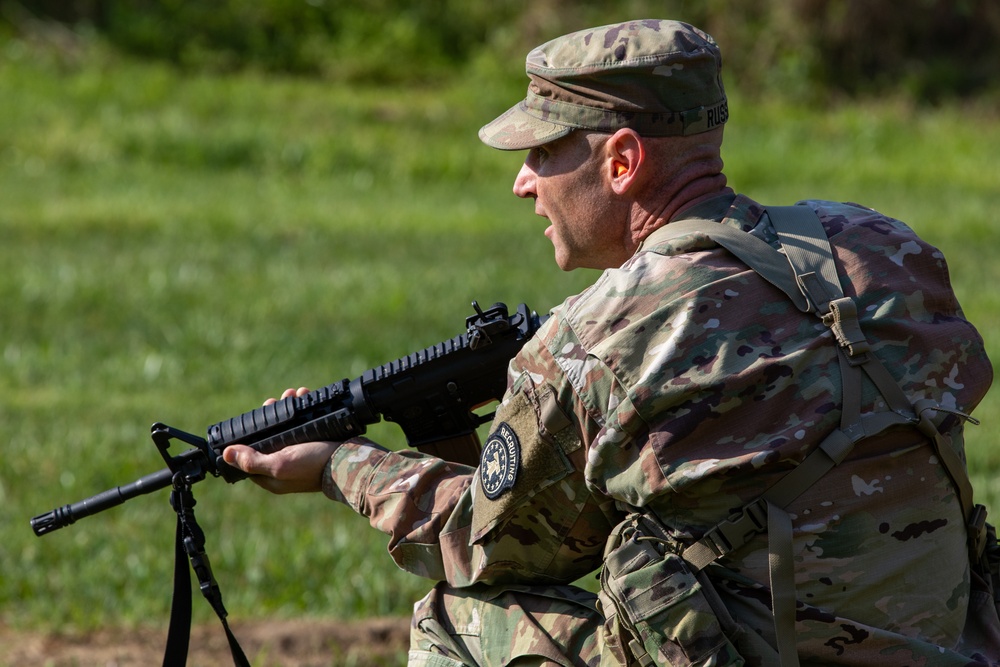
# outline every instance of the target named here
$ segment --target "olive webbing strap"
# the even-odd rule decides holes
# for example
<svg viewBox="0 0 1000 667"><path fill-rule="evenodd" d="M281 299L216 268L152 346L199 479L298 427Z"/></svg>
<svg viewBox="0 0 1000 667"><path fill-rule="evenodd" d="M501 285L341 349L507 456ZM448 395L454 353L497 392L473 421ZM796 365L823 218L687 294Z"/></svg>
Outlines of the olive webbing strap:
<svg viewBox="0 0 1000 667"><path fill-rule="evenodd" d="M800 291L809 299L812 310L822 314L828 310L827 305L831 300L844 297L833 259L832 248L819 220L813 210L807 206L768 207L769 217L779 237L785 255L792 268Z"/></svg>
<svg viewBox="0 0 1000 667"><path fill-rule="evenodd" d="M974 502L972 485L964 462L957 451L944 435L940 433L926 413L929 411L940 412L943 408L929 399L922 399L913 404L919 420L917 426L931 441L938 459L948 475L955 489L957 497L960 503L968 534L968 543L971 562L976 562L982 557L988 538L985 506ZM959 411L944 410L958 415L974 423L979 422Z"/></svg>
<svg viewBox="0 0 1000 667"><path fill-rule="evenodd" d="M767 506L767 528L769 540L768 570L772 601L772 612L774 620L779 667L795 667L799 665L795 631L796 609L796 602L792 546L793 532L791 517L785 510L768 501Z"/></svg>
<svg viewBox="0 0 1000 667"><path fill-rule="evenodd" d="M709 220L699 219L687 219L668 224L654 231L643 243L644 248L694 232L702 233L737 257L762 277L784 292L802 312L808 312L808 303L800 289L785 257L761 239L734 227Z"/></svg>

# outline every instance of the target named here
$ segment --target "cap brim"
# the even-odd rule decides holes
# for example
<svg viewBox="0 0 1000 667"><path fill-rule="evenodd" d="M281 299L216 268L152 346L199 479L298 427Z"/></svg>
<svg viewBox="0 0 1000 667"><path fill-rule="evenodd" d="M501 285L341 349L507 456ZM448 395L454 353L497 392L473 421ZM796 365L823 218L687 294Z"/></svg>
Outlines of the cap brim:
<svg viewBox="0 0 1000 667"><path fill-rule="evenodd" d="M523 150L540 146L570 133L577 128L540 119L526 112L523 100L494 120L480 129L479 138L487 145L500 150Z"/></svg>

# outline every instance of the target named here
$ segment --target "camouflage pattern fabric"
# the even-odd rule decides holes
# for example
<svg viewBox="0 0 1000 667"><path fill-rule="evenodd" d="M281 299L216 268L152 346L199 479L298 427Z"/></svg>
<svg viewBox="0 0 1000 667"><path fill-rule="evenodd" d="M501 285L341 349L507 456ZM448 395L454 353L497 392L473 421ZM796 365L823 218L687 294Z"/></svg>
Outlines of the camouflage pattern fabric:
<svg viewBox="0 0 1000 667"><path fill-rule="evenodd" d="M510 387L493 426L507 440L511 485L500 489L494 482L499 467L484 465L475 470L411 452L390 453L362 440L346 443L332 458L323 490L331 497L351 505L391 537L389 551L399 566L457 590L486 584L559 586L597 569L608 534L630 508L654 511L677 544L690 544L715 523L757 496L810 452L840 420L840 372L831 333L813 316L798 312L785 296L703 235L696 233L641 249L623 267L605 272L589 290L564 302L510 366ZM963 521L953 489L926 440L914 429L898 428L869 441L788 507L794 526L798 647L802 665L987 665L982 648L962 643L970 600L970 574ZM964 318L950 286L944 257L900 222L855 205L811 201L830 237L845 293L857 301L862 327L875 351L911 399L930 398L947 407L971 413L991 383L992 371L979 334ZM733 617L773 645L765 534L705 570ZM710 202L680 217L714 217L777 246L775 234L760 205L740 195L734 201ZM515 647L483 641L496 649L481 664L505 664ZM949 414L940 425L961 448L962 420ZM865 388L864 411L883 409L870 386ZM518 634L498 625L495 630L517 645ZM601 647L599 619L588 619ZM505 608L511 623L520 623L519 611Z"/></svg>
<svg viewBox="0 0 1000 667"><path fill-rule="evenodd" d="M596 667L600 664L598 627L602 619L595 606L595 595L571 586L476 586L458 590L441 584L415 605L408 665L412 667L455 667L459 665L559 665L563 667Z"/></svg>
<svg viewBox="0 0 1000 667"><path fill-rule="evenodd" d="M530 81L526 98L480 130L479 137L489 146L503 150L518 150L539 146L580 128L609 133L628 126L646 136L673 136L697 134L717 128L728 120L728 106L721 75L721 53L712 37L691 25L677 21L648 19L592 28L562 36L533 49L527 56L525 69Z"/></svg>

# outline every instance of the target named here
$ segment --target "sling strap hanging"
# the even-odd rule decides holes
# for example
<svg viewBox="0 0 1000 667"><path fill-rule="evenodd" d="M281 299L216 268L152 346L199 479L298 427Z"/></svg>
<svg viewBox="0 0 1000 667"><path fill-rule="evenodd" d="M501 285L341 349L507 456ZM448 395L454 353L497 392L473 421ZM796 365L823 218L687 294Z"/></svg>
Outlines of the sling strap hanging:
<svg viewBox="0 0 1000 667"><path fill-rule="evenodd" d="M170 622L162 667L184 667L188 658L191 623L191 578L187 559L198 577L201 591L213 608L221 622L226 634L235 667L251 667L249 662L227 622L227 612L222 601L221 591L214 578L207 555L204 550L204 534L194 515L195 500L191 488L191 484L181 472L174 475L170 502L178 517L176 531L174 585Z"/></svg>
<svg viewBox="0 0 1000 667"><path fill-rule="evenodd" d="M986 541L985 508L972 502L972 490L964 464L950 442L940 432L927 412L948 411L971 420L968 415L945 409L926 398L912 404L884 366L872 353L859 323L856 303L844 294L839 281L829 240L817 215L808 206L768 207L768 214L782 244L782 253L757 237L736 228L710 220L687 220L671 223L653 233L644 246L696 232L705 234L787 295L800 311L815 313L831 331L836 341L842 380L842 407L840 427L830 434L805 459L758 498L706 532L702 538L683 551L683 557L697 571L742 546L757 533L768 532L769 572L777 648L781 667L797 667L799 663L795 643L795 594L791 520L785 508L833 467L842 462L858 442L898 425L916 427L929 438L954 486L966 518L971 559L979 559ZM861 415L862 375L867 376L882 395L890 410Z"/></svg>

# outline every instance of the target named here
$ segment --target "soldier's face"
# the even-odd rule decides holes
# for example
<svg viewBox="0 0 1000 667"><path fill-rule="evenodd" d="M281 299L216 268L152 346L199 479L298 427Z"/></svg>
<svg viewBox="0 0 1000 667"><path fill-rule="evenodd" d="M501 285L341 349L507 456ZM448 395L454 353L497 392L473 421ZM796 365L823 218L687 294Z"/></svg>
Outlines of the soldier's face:
<svg viewBox="0 0 1000 667"><path fill-rule="evenodd" d="M515 180L513 191L520 198L534 198L536 214L547 219L550 223L545 233L554 246L555 259L560 268L566 271L581 267L602 269L620 266L630 255L622 249L623 228L611 209L613 203L608 181L604 173L605 163L599 141L592 144L582 132L575 132L530 151Z"/></svg>

